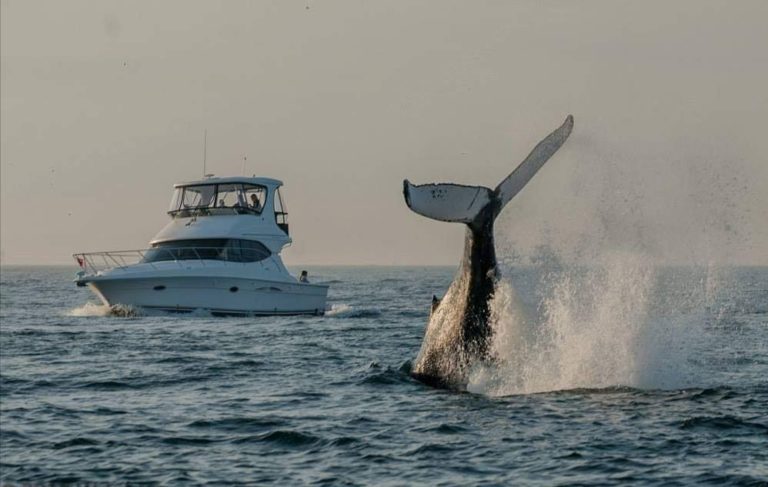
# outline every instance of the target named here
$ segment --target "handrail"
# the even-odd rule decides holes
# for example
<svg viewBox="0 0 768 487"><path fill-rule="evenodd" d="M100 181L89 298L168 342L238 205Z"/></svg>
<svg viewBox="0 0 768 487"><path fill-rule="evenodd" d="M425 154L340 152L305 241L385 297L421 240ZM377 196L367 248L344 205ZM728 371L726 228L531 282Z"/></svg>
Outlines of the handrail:
<svg viewBox="0 0 768 487"><path fill-rule="evenodd" d="M254 249L240 248L235 254L234 249L218 246L191 246L169 247L164 246L145 249L91 252L71 254L79 266L89 275L94 275L102 271L114 268L122 269L132 265L141 264L150 265L153 269L157 269L155 264L159 262L174 262L181 266L181 261L196 261L205 266L205 261L215 261L230 264L242 264L260 262L272 255ZM168 255L169 259L161 259L147 260L147 251L157 252ZM254 258L252 260L243 260L243 256ZM189 258L189 252L193 252L194 258Z"/></svg>

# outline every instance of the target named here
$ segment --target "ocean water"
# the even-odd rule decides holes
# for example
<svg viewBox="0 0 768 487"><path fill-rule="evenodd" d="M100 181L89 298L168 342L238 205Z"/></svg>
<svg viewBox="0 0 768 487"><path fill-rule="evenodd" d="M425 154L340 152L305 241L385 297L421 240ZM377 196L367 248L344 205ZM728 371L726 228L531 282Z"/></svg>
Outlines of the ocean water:
<svg viewBox="0 0 768 487"><path fill-rule="evenodd" d="M325 317L233 318L113 313L97 304L90 291L73 285L74 267L2 267L0 297L0 481L9 484L79 483L94 482L167 484L336 485L768 485L768 268L657 268L630 257L621 257L596 268L508 267L494 299L495 335L492 347L497 361L475 368L466 393L433 389L411 379L407 371L420 346L432 294L441 295L453 277L453 267L310 267L314 281L330 281L329 311Z"/></svg>

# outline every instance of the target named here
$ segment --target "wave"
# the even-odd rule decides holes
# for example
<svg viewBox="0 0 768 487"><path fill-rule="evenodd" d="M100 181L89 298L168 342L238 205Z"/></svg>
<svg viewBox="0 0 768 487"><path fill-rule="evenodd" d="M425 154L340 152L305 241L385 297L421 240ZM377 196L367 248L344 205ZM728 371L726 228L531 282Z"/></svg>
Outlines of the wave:
<svg viewBox="0 0 768 487"><path fill-rule="evenodd" d="M367 376L359 382L362 384L387 385L413 383L417 383L415 379L410 375L412 365L410 361L406 361L397 368L387 367L383 368L378 363L374 362L370 364L366 372Z"/></svg>
<svg viewBox="0 0 768 487"><path fill-rule="evenodd" d="M284 425L283 421L276 419L244 417L232 417L213 420L197 420L187 425L192 428L211 429L232 432L238 432L257 431L269 428Z"/></svg>
<svg viewBox="0 0 768 487"><path fill-rule="evenodd" d="M91 439L86 437L77 437L75 438L58 442L53 444L52 448L57 450L62 449L74 447L89 446L93 446L101 444L96 440Z"/></svg>
<svg viewBox="0 0 768 487"><path fill-rule="evenodd" d="M406 310L396 311L395 315L406 318L419 318L425 320L429 318L429 307L425 306L423 310Z"/></svg>
<svg viewBox="0 0 768 487"><path fill-rule="evenodd" d="M236 439L233 443L244 443L261 442L268 443L279 446L296 448L312 446L323 442L322 438L313 435L291 430L278 430L253 436L249 436Z"/></svg>
<svg viewBox="0 0 768 487"><path fill-rule="evenodd" d="M168 437L161 440L164 444L176 446L198 446L207 445L221 440L211 438L203 437L192 437L176 436L174 437Z"/></svg>
<svg viewBox="0 0 768 487"><path fill-rule="evenodd" d="M456 424L442 423L436 426L430 426L419 430L419 432L430 433L435 433L443 435L459 435L464 434L469 431L466 427Z"/></svg>
<svg viewBox="0 0 768 487"><path fill-rule="evenodd" d="M725 415L723 416L698 416L684 419L680 426L681 429L700 429L723 430L743 429L752 430L756 432L768 432L768 425L760 423L745 420L734 416Z"/></svg>
<svg viewBox="0 0 768 487"><path fill-rule="evenodd" d="M102 391L112 391L134 389L141 387L141 386L137 384L133 384L121 381L106 380L104 381L97 381L85 383L80 387L87 389L92 389Z"/></svg>
<svg viewBox="0 0 768 487"><path fill-rule="evenodd" d="M327 446L347 449L352 448L358 448L365 445L363 441L357 438L350 436L342 436L331 439L327 439L319 436L299 431L291 430L275 430L273 431L260 434L241 437L234 439L233 443L239 444L246 443L268 443L274 446L301 450L314 447Z"/></svg>
<svg viewBox="0 0 768 487"><path fill-rule="evenodd" d="M455 451L455 447L454 445L439 443L426 443L418 446L406 452L406 456L410 457L426 455L430 456L434 455L441 456L445 456Z"/></svg>

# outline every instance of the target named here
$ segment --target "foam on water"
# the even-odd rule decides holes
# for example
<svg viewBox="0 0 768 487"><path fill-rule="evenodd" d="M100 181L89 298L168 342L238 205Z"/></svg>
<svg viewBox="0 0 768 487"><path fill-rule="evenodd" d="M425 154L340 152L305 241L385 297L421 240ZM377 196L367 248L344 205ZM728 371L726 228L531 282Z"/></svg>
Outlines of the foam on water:
<svg viewBox="0 0 768 487"><path fill-rule="evenodd" d="M109 316L111 313L111 308L108 306L91 302L88 302L81 306L67 311L65 315L70 316L79 317L100 316Z"/></svg>
<svg viewBox="0 0 768 487"><path fill-rule="evenodd" d="M477 367L472 373L468 389L473 392L497 396L583 388L589 389L622 386L645 389L675 389L697 385L699 378L691 359L706 335L703 331L704 320L699 312L658 312L654 296L659 292L656 268L640 256L620 253L608 259L604 265L588 269L560 269L547 275L535 311L526 312L510 281L504 279L498 287L492 305L495 333L491 347L497 363ZM708 286L707 293L715 293Z"/></svg>
<svg viewBox="0 0 768 487"><path fill-rule="evenodd" d="M325 315L329 317L342 318L374 318L381 315L381 310L377 308L361 307L357 307L342 303L333 304L330 309L326 311Z"/></svg>
<svg viewBox="0 0 768 487"><path fill-rule="evenodd" d="M341 316L349 314L353 311L353 307L347 304L341 303L337 303L339 304L334 304L326 311L325 316Z"/></svg>
<svg viewBox="0 0 768 487"><path fill-rule="evenodd" d="M108 316L127 317L133 317L143 315L142 311L135 307L126 305L119 305L109 306L92 302L88 302L81 306L70 310L66 312L66 316L81 317L104 317Z"/></svg>

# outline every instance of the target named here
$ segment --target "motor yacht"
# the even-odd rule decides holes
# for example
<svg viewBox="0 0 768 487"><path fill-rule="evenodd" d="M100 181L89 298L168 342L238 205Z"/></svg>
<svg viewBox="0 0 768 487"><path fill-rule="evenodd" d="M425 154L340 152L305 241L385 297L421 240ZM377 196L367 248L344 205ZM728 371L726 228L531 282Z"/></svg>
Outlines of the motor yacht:
<svg viewBox="0 0 768 487"><path fill-rule="evenodd" d="M321 314L325 313L328 285L309 282L304 272L299 280L287 270L280 257L281 250L291 243L286 209L280 191L282 182L275 179L259 177L214 177L210 175L201 180L175 184L169 212L170 221L149 243L149 248L140 250L80 253L73 256L81 268L75 280L78 286L88 286L107 306L122 305L173 312L207 311L214 315L274 315Z"/></svg>

